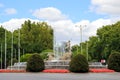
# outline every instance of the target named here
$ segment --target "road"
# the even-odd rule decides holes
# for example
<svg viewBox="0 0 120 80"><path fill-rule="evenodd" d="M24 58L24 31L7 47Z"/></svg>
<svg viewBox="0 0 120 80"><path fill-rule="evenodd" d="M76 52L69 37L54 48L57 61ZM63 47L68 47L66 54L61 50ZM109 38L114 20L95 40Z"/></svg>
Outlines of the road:
<svg viewBox="0 0 120 80"><path fill-rule="evenodd" d="M115 72L113 73L0 73L0 80L120 80L120 73Z"/></svg>

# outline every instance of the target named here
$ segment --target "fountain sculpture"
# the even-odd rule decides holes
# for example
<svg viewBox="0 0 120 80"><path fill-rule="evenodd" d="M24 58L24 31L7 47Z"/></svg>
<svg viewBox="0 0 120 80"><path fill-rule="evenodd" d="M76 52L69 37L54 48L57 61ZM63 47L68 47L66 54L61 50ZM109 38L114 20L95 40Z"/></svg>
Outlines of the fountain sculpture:
<svg viewBox="0 0 120 80"><path fill-rule="evenodd" d="M50 68L48 69L53 68L51 69L55 68L66 69L67 68L68 70L70 60L71 58L71 52L70 41L66 42L62 42L61 44L54 45L54 51L55 49L54 54L49 54L49 57L47 61L45 61L45 67L46 69Z"/></svg>

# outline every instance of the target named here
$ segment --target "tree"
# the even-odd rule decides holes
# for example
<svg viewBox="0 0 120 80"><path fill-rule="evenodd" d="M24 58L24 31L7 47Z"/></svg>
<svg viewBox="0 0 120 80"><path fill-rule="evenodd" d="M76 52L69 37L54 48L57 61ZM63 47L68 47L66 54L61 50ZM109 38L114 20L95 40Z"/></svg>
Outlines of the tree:
<svg viewBox="0 0 120 80"><path fill-rule="evenodd" d="M18 59L18 47L19 49L18 45L19 33L20 31L20 56L24 53L22 52L27 53L40 53L44 50L49 49L53 49L53 31L52 27L45 22L32 22L29 20L25 21L21 26L22 27L18 29L13 31L13 55L17 55L12 57ZM7 59L7 63L8 65L10 58L11 60L11 50L12 46L11 48L12 42L12 32L5 29L1 26L0 29L0 45L2 44L3 61L4 62L5 58L4 60L5 56L4 57L5 53L4 55L5 51L5 30L6 32L6 38L7 42L6 40L7 48L6 46L7 53L6 57Z"/></svg>
<svg viewBox="0 0 120 80"><path fill-rule="evenodd" d="M27 54L29 53L22 55L20 58L21 62L27 62L29 58L30 58L32 54Z"/></svg>
<svg viewBox="0 0 120 80"><path fill-rule="evenodd" d="M97 34L100 40L102 47L103 48L101 53L105 56L102 56L107 59L108 58L110 54L113 50L116 51L120 52L120 33L119 35L120 29L120 21L116 23L115 24L103 26L103 27L97 30Z"/></svg>
<svg viewBox="0 0 120 80"><path fill-rule="evenodd" d="M102 59L106 59L106 61L113 50L116 51L120 52L120 33L119 35L120 31L120 21L116 23L115 24L103 26L97 30L97 32L96 36L92 36L90 37L88 42L89 46L88 47L89 51L88 52L90 55L92 59L92 60L96 59L94 60L99 61Z"/></svg>
<svg viewBox="0 0 120 80"><path fill-rule="evenodd" d="M87 60L83 55L79 54L78 54L73 57L72 58L70 63L69 68L71 72L88 72L89 70L89 68Z"/></svg>
<svg viewBox="0 0 120 80"><path fill-rule="evenodd" d="M109 56L108 63L108 68L114 70L118 72L120 72L120 53L118 52L111 52L113 53Z"/></svg>
<svg viewBox="0 0 120 80"><path fill-rule="evenodd" d="M32 55L31 55L27 62L27 69L26 67L27 71L32 72L39 72L43 70L44 70L45 67L44 62L40 55L36 53Z"/></svg>
<svg viewBox="0 0 120 80"><path fill-rule="evenodd" d="M21 33L21 45L23 49L26 49L24 50L28 53L38 52L37 53L43 52L42 51L47 49L51 49L54 47L52 46L53 40L53 29L50 27L52 26L50 26L45 22L40 22L42 23L38 22L38 23L33 22L33 24L29 19L27 22L26 20L24 24L22 24Z"/></svg>

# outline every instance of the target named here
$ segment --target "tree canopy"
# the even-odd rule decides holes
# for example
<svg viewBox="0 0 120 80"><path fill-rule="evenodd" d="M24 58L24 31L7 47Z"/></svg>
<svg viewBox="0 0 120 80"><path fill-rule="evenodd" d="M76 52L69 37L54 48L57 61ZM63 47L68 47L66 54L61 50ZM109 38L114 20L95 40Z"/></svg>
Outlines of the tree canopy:
<svg viewBox="0 0 120 80"><path fill-rule="evenodd" d="M107 60L112 51L115 51L120 52L120 21L117 22L117 23L110 25L103 26L97 30L97 32L96 36L93 36L89 37L89 41L83 42L79 44L82 44L83 52L82 54L86 54L87 52L85 44L86 46L88 42L88 53L91 59L93 60L100 61L101 59L105 59ZM72 49L74 55L76 52L77 50L79 54L80 50L80 45L76 45L78 46L74 45Z"/></svg>
<svg viewBox="0 0 120 80"><path fill-rule="evenodd" d="M25 21L21 26L22 27L18 29L13 31L14 32L10 31L6 30L8 29L3 28L3 26L0 27L0 44L2 47L2 51L3 57L2 55L3 61L4 63L5 49L5 31L6 33L6 38L7 50L6 48L7 55L7 62L9 62L8 60L10 60L11 56L12 46L11 48L12 44L12 33L13 35L13 57L17 59L18 57L18 48L20 48L20 55L22 55L26 53L40 53L45 50L50 49L52 50L53 48L53 31L52 27L45 22L32 22L29 20ZM18 45L19 41L20 39L20 46Z"/></svg>

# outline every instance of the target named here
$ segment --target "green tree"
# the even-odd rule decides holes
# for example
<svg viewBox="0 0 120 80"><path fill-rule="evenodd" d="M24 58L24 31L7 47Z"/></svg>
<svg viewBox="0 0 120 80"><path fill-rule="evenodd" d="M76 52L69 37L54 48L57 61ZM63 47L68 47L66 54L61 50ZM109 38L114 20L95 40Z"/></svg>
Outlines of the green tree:
<svg viewBox="0 0 120 80"><path fill-rule="evenodd" d="M97 30L97 34L100 39L100 40L102 47L103 48L101 53L103 54L103 57L107 59L108 58L110 54L113 50L116 51L120 52L120 33L119 35L120 29L120 22L117 22L117 23L110 25L104 26L101 28Z"/></svg>
<svg viewBox="0 0 120 80"><path fill-rule="evenodd" d="M89 70L89 68L87 60L83 55L79 54L78 54L73 57L72 58L70 63L69 68L71 72L88 72Z"/></svg>
<svg viewBox="0 0 120 80"><path fill-rule="evenodd" d="M32 22L29 20L25 21L21 26L22 27L18 29L13 31L13 54L14 56L12 57L18 59L18 44L19 38L20 40L20 56L23 55L23 51L25 53L40 53L44 50L49 49L53 49L53 31L52 27L45 22ZM7 60L6 58L7 62L7 66L9 62L10 59L11 61L11 52L12 48L11 50L12 46L11 48L12 42L12 32L9 31L3 28L3 26L1 26L0 29L0 45L2 45L3 61L3 65L5 61L4 61L5 56L4 52L5 54L5 30L6 32L6 38L7 42L6 40L7 48L6 46L7 54L6 56ZM19 31L20 33L20 39L19 36Z"/></svg>
<svg viewBox="0 0 120 80"><path fill-rule="evenodd" d="M109 56L108 63L108 68L114 70L118 72L120 72L120 53L118 52L111 52L113 53Z"/></svg>
<svg viewBox="0 0 120 80"><path fill-rule="evenodd" d="M27 54L29 53L22 55L20 58L21 62L27 62L30 57L32 54Z"/></svg>
<svg viewBox="0 0 120 80"><path fill-rule="evenodd" d="M30 57L27 62L27 69L26 67L27 71L32 72L39 72L43 70L44 70L45 67L44 62L40 55L36 53L31 56Z"/></svg>
<svg viewBox="0 0 120 80"><path fill-rule="evenodd" d="M48 49L52 49L54 47L52 46L53 40L53 28L52 30L51 26L50 26L45 22L43 22L39 23L41 22L35 23L34 21L32 24L30 20L27 21L26 20L24 24L22 24L21 33L21 43L23 50L24 48L27 53L32 53L37 52L39 53L43 51L44 50Z"/></svg>

